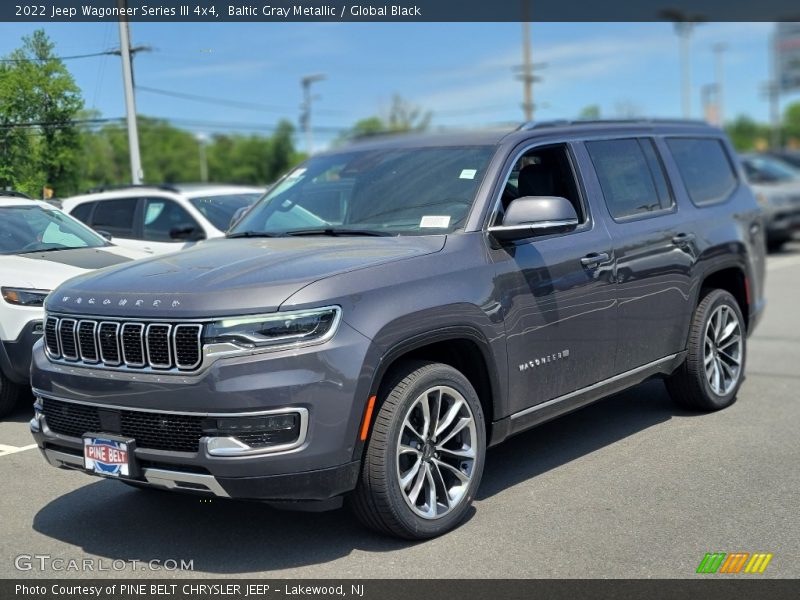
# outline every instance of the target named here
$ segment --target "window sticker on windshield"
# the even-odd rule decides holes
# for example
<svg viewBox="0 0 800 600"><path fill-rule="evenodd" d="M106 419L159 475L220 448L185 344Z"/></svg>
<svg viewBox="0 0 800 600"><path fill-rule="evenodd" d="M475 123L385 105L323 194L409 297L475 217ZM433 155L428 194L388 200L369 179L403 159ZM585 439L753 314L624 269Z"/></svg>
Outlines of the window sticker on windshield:
<svg viewBox="0 0 800 600"><path fill-rule="evenodd" d="M450 221L450 216L435 216L427 215L422 217L420 223L419 228L448 228Z"/></svg>
<svg viewBox="0 0 800 600"><path fill-rule="evenodd" d="M463 169L460 174L459 178L462 179L474 179L477 173L477 169Z"/></svg>

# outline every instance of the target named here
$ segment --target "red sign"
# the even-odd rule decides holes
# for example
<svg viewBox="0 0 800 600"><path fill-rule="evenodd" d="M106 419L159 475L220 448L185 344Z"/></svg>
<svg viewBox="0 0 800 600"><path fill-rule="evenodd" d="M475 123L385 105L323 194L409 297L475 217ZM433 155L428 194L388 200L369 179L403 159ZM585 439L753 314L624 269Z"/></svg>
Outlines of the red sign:
<svg viewBox="0 0 800 600"><path fill-rule="evenodd" d="M127 452L111 446L103 444L85 445L85 456L91 459L104 464L126 464L128 460L127 456Z"/></svg>

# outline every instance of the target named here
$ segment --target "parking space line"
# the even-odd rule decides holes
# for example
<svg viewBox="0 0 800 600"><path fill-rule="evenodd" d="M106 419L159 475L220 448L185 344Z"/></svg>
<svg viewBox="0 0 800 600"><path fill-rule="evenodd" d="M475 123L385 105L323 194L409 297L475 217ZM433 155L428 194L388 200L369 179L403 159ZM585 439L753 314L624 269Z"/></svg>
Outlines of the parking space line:
<svg viewBox="0 0 800 600"><path fill-rule="evenodd" d="M33 444L21 447L17 447L13 446L0 444L0 457L17 453L22 452L36 448L38 444Z"/></svg>

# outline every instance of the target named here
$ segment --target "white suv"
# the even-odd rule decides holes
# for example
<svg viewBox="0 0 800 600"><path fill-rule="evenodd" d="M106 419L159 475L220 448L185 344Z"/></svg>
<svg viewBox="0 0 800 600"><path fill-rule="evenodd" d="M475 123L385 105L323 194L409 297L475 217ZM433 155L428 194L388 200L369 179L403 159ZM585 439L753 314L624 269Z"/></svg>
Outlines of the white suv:
<svg viewBox="0 0 800 600"><path fill-rule="evenodd" d="M265 188L243 186L198 184L194 185L158 186L131 186L103 189L63 200L63 210L110 238L116 244L154 254L173 252L205 239L223 236L237 213L251 205L264 194Z"/></svg>
<svg viewBox="0 0 800 600"><path fill-rule="evenodd" d="M32 346L42 336L43 302L48 293L68 279L92 270L147 256L143 253L114 246L86 226L49 204L19 197L4 196L0 194L0 317L0 418L9 413L15 405L21 390L28 386ZM93 299L88 296L85 300L88 310Z"/></svg>

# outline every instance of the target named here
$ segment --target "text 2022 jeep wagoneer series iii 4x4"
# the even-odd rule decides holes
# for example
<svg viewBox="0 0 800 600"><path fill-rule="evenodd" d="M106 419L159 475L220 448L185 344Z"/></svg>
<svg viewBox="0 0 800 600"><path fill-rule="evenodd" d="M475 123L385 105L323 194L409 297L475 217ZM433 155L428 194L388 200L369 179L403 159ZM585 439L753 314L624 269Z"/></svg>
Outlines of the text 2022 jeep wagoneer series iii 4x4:
<svg viewBox="0 0 800 600"><path fill-rule="evenodd" d="M462 521L478 489L487 448L521 431L655 376L662 376L673 399L694 410L717 410L733 403L744 376L747 337L763 310L764 238L762 217L730 144L721 132L698 122L532 123L515 131L372 139L315 156L281 180L224 238L173 254L126 264L70 280L47 297L44 337L33 350L32 383L36 398L32 432L49 464L114 478L139 488L161 488L322 510L348 501L367 526L408 539L441 535Z"/></svg>

